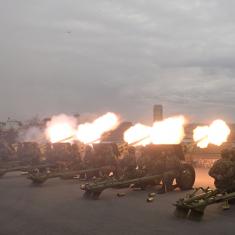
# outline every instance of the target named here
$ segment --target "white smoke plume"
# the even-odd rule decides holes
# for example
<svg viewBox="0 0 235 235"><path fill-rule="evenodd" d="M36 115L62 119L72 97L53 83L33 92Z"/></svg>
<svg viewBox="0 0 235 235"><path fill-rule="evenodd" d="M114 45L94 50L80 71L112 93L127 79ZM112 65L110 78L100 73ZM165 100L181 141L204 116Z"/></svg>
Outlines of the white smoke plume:
<svg viewBox="0 0 235 235"><path fill-rule="evenodd" d="M38 127L34 126L26 129L21 130L18 135L18 141L21 142L36 142L41 143L45 142L46 138L45 137L44 130L43 130Z"/></svg>
<svg viewBox="0 0 235 235"><path fill-rule="evenodd" d="M59 114L61 115L53 116L50 121L47 122L46 126L46 130L45 132L47 139L51 141L52 143L59 142L67 138L71 138L72 140L77 127L77 118L76 118L73 116L69 116L65 114ZM70 142L70 140L67 141Z"/></svg>

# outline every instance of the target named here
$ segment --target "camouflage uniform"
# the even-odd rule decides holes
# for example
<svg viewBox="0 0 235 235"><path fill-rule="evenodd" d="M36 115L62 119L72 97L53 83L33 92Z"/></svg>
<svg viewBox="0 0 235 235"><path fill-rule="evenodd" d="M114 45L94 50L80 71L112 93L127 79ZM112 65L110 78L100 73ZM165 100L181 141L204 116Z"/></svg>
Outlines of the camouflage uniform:
<svg viewBox="0 0 235 235"><path fill-rule="evenodd" d="M95 166L94 165L94 154L91 146L87 145L89 146L86 146L85 151L85 155L83 160L84 164L85 169L86 168Z"/></svg>
<svg viewBox="0 0 235 235"><path fill-rule="evenodd" d="M139 171L142 171L144 175L145 171L146 173L147 165L147 156L144 152L144 149L143 151L142 149L141 154L139 154L139 156L136 160L136 161Z"/></svg>
<svg viewBox="0 0 235 235"><path fill-rule="evenodd" d="M216 187L217 188L219 189L234 188L235 182L235 162L230 160L230 159L223 158L218 160L217 160L209 171L209 175L213 178L214 178L214 183Z"/></svg>
<svg viewBox="0 0 235 235"><path fill-rule="evenodd" d="M111 145L109 146L107 146L104 150L104 165L115 165L116 163L116 156Z"/></svg>
<svg viewBox="0 0 235 235"><path fill-rule="evenodd" d="M102 160L100 163L99 167L106 166L114 167L113 168L114 172L117 166L117 157L112 146L113 145L107 145L109 146L105 146L103 154L103 156L101 156ZM99 173L102 175L106 175L107 176L112 172L108 169L106 170L101 170L103 171Z"/></svg>
<svg viewBox="0 0 235 235"><path fill-rule="evenodd" d="M165 170L165 162L166 154L163 150L163 152L159 152L152 156L148 156L146 157L147 163L147 170L148 174L153 175L158 174L162 174Z"/></svg>
<svg viewBox="0 0 235 235"><path fill-rule="evenodd" d="M79 150L79 148L77 144L72 144L71 148L72 162L72 169L81 169L82 162L81 160L81 156Z"/></svg>
<svg viewBox="0 0 235 235"><path fill-rule="evenodd" d="M235 163L235 149L232 149L231 152L231 161L234 161Z"/></svg>
<svg viewBox="0 0 235 235"><path fill-rule="evenodd" d="M33 164L37 164L41 159L41 154L39 146L36 142L24 142L18 146L17 155L17 156L21 161L25 162L29 162Z"/></svg>
<svg viewBox="0 0 235 235"><path fill-rule="evenodd" d="M1 160L5 161L9 159L10 152L8 148L6 147L6 143L0 142L0 160Z"/></svg>
<svg viewBox="0 0 235 235"><path fill-rule="evenodd" d="M229 160L231 156L231 151L227 149L225 149L221 151L221 157L222 159L226 159Z"/></svg>
<svg viewBox="0 0 235 235"><path fill-rule="evenodd" d="M95 156L93 149L91 146L87 145L85 148L85 154L83 160L83 167L86 169L88 169L96 167L95 158L98 156ZM79 176L82 178L85 178L90 179L95 175L97 175L97 171L96 173L87 173Z"/></svg>
<svg viewBox="0 0 235 235"><path fill-rule="evenodd" d="M123 159L121 161L121 167L123 170L125 178L132 178L136 176L136 171L137 165L136 161L135 148L131 146L131 147L128 148L128 153L124 155Z"/></svg>
<svg viewBox="0 0 235 235"><path fill-rule="evenodd" d="M162 184L163 182L162 190L161 188L160 193L163 193L171 191L174 189L173 184L174 179L177 178L179 172L180 166L180 161L177 157L176 155L169 151L166 153L165 162L165 169L163 175Z"/></svg>

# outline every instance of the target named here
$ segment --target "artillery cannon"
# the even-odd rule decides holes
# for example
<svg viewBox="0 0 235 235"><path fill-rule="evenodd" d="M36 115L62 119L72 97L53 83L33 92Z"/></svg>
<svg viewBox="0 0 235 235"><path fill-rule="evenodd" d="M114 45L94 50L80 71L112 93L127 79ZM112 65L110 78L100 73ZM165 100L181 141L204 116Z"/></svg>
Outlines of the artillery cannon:
<svg viewBox="0 0 235 235"><path fill-rule="evenodd" d="M36 166L39 167L44 167L45 163L41 161L40 157L40 152L38 144L34 142L23 142L25 143L21 143L15 144L16 149L12 148L12 145L11 148L11 154L15 156L14 157L10 156L10 155L3 160L1 161L0 168L0 177L9 172L20 171L28 171L34 167Z"/></svg>
<svg viewBox="0 0 235 235"><path fill-rule="evenodd" d="M106 181L98 182L94 182L81 185L81 189L85 191L84 197L88 198L97 199L104 190L110 188L120 189L121 188L127 188L131 186L134 187L139 187L143 189L149 185L156 185L161 180L162 176L160 175L153 175L149 176L146 176L138 178L126 180L125 179L121 180L115 179L110 179Z"/></svg>
<svg viewBox="0 0 235 235"><path fill-rule="evenodd" d="M78 151L75 147L68 143L63 143L49 144L49 143L42 146L35 142L25 142L16 144L16 150L15 155L17 156L13 159L8 159L1 161L0 168L0 177L9 172L18 171L26 171L32 174L36 171L41 174L45 174L48 170L51 172L59 171L63 171L68 168L75 170L78 166L80 162L78 158L80 157Z"/></svg>
<svg viewBox="0 0 235 235"><path fill-rule="evenodd" d="M10 172L15 172L19 171L24 172L32 172L35 168L37 169L41 169L50 168L54 166L55 165L46 163L44 164L42 163L37 165L33 165L29 164L29 165L16 166L3 168L2 166L0 169L0 177L1 177Z"/></svg>
<svg viewBox="0 0 235 235"><path fill-rule="evenodd" d="M71 170L73 171L66 170L59 172L50 172L42 173L39 171L37 171L29 173L27 178L31 180L35 184L42 184L48 180L49 179L56 178L67 179L71 179L75 177L76 176L78 176L91 173L96 173L100 171L111 171L116 170L111 166L102 166L104 167L97 168L93 168L81 170Z"/></svg>
<svg viewBox="0 0 235 235"><path fill-rule="evenodd" d="M51 178L55 178L70 179L76 176L85 176L85 178L90 179L100 177L104 178L108 177L110 173L115 174L116 170L116 160L115 155L118 153L114 151L116 145L112 143L103 143L99 144L93 144L93 147L87 145L87 152L84 157L83 162L74 167L74 162L72 157L69 161L67 155L65 158L64 164L57 160L56 156L59 156L56 154L61 154L61 151L52 151L56 153L53 158L51 157L49 158L54 160L52 162L56 162L62 166L62 168L55 171L56 172L51 172L45 173L45 171L42 173L36 169L37 170L33 172L27 177L37 184L42 184L47 180ZM59 144L53 145L57 147L61 146L56 150L61 150L61 147L66 146L68 144ZM112 157L109 153L114 154ZM50 156L53 156L52 153ZM59 159L62 160L64 159Z"/></svg>
<svg viewBox="0 0 235 235"><path fill-rule="evenodd" d="M139 187L143 189L150 185L152 186L159 185L167 173L171 173L165 168L160 168L158 167L165 163L165 159L164 159L166 151L170 151L176 158L180 164L179 168L177 168L176 177L176 183L175 188L178 187L183 190L191 189L194 183L195 179L195 173L194 169L191 165L184 162L184 155L182 150L181 145L147 145L144 150L144 156L141 157L143 161L135 166L135 171L130 175L125 173L119 178L113 178L103 181L89 183L81 185L81 189L85 191L84 196L93 199L98 199L103 190L110 188L124 188L132 186ZM156 165L155 162L159 162ZM116 175L121 175L120 173Z"/></svg>
<svg viewBox="0 0 235 235"><path fill-rule="evenodd" d="M174 205L176 206L176 212L177 216L180 216L185 218L189 218L195 216L199 216L199 217L203 215L206 208L208 206L212 204L219 203L223 202L223 209L229 209L229 201L235 199L235 192L232 192L228 193L227 190L223 190L206 188L197 188L191 193L186 195L186 197L184 198L179 199Z"/></svg>

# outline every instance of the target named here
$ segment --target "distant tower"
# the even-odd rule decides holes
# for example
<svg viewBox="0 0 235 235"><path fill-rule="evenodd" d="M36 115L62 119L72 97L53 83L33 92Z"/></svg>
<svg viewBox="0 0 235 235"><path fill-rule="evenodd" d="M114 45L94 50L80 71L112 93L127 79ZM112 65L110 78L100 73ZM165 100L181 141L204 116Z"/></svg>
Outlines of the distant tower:
<svg viewBox="0 0 235 235"><path fill-rule="evenodd" d="M163 106L161 105L154 105L153 110L153 119L154 123L156 121L162 121L163 119Z"/></svg>

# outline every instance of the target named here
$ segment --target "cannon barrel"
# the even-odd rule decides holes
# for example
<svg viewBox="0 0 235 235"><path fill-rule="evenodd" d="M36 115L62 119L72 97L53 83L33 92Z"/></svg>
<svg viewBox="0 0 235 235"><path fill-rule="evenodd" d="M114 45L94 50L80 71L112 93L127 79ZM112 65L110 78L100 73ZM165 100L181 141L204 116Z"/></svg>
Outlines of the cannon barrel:
<svg viewBox="0 0 235 235"><path fill-rule="evenodd" d="M109 171L115 170L114 167L110 166L102 166L104 167L86 169L81 170L67 171L59 172L55 172L43 174L38 173L34 174L33 173L28 175L28 179L31 179L34 183L41 184L45 182L45 181L49 179L54 178L70 179L77 175L85 174L90 173L91 173L104 170L111 170Z"/></svg>
<svg viewBox="0 0 235 235"><path fill-rule="evenodd" d="M54 166L54 164L44 163L46 164L30 165L31 164L19 166L5 167L3 168L2 166L0 169L0 177L7 173L12 172L20 171L24 171L28 172L36 168L45 168L49 167Z"/></svg>
<svg viewBox="0 0 235 235"><path fill-rule="evenodd" d="M97 199L102 192L104 190L110 188L125 188L130 186L133 185L137 187L145 188L147 185L151 184L156 181L158 181L158 182L162 179L162 175L161 174L158 174L154 175L147 176L131 179L121 180L113 179L101 182L97 182L89 183L82 185L81 184L81 189L85 191L85 196L90 196L94 199Z"/></svg>
<svg viewBox="0 0 235 235"><path fill-rule="evenodd" d="M227 201L235 198L235 192L228 193L225 191L221 191L217 189L211 190L213 189L206 188L208 189L198 188L200 189L195 189L194 192L188 195L184 198L179 199L174 205L175 205L178 210L184 209L188 216L189 215L194 212L200 213L203 214L206 207L212 204L223 202L227 202ZM199 194L198 195L199 192L203 192Z"/></svg>

